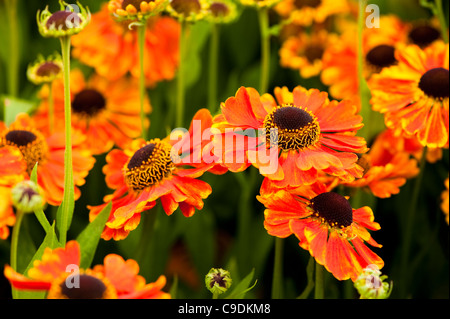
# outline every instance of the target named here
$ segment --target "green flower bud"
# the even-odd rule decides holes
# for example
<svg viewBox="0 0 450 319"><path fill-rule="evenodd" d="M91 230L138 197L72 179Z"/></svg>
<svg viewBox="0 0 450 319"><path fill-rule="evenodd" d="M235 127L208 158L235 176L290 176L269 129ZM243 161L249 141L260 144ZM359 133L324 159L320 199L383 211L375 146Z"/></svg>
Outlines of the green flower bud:
<svg viewBox="0 0 450 319"><path fill-rule="evenodd" d="M385 275L381 276L381 272L376 265L368 265L362 272L358 277L354 283L355 288L358 290L361 299L385 299L389 297L391 293L393 285L394 284L383 281L388 277Z"/></svg>
<svg viewBox="0 0 450 319"><path fill-rule="evenodd" d="M70 36L78 33L85 28L90 21L91 14L88 8L84 8L80 3L74 4L68 4L64 1L60 0L60 6L61 10L53 13L50 12L47 6L42 12L38 10L37 17L37 22L39 31L43 37L59 37Z"/></svg>
<svg viewBox="0 0 450 319"><path fill-rule="evenodd" d="M207 288L215 295L221 294L227 291L232 284L232 280L229 271L219 268L212 268L205 277L205 283Z"/></svg>
<svg viewBox="0 0 450 319"><path fill-rule="evenodd" d="M13 187L11 192L12 202L16 209L24 213L31 213L39 209L42 209L45 203L44 198L40 189L38 185L33 182L29 180L25 180L18 183Z"/></svg>

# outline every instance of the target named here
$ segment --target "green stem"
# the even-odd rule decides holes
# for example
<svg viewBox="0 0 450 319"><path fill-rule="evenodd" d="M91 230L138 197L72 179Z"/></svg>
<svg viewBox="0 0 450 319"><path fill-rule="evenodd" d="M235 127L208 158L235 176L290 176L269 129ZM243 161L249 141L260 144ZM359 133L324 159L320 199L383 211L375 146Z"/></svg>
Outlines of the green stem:
<svg viewBox="0 0 450 319"><path fill-rule="evenodd" d="M219 295L218 293L213 293L212 298L213 299L218 299Z"/></svg>
<svg viewBox="0 0 450 319"><path fill-rule="evenodd" d="M409 208L409 212L406 221L405 232L404 232L402 252L401 265L401 272L402 270L400 287L402 294L402 296L406 298L407 290L409 279L409 275L408 269L410 269L408 264L413 230L416 214L419 196L425 168L426 163L427 147L424 147L421 157L420 162L420 171L414 182L411 200Z"/></svg>
<svg viewBox="0 0 450 319"><path fill-rule="evenodd" d="M238 261L241 266L242 274L251 270L246 268L251 264L251 250L252 242L251 238L252 216L252 206L250 201L255 188L256 178L258 173L257 169L253 167L249 167L246 171L234 174L238 181L240 186L241 192L238 209L238 228L237 233L238 251L237 255Z"/></svg>
<svg viewBox="0 0 450 319"><path fill-rule="evenodd" d="M141 123L142 137L147 141L147 135L146 124L145 126L147 116L144 107L146 90L145 81L144 57L145 38L146 27L146 22L137 26L138 43L139 59L139 65L140 69L139 76L139 84L140 106L140 115Z"/></svg>
<svg viewBox="0 0 450 319"><path fill-rule="evenodd" d="M185 21L181 21L180 25L181 29L180 31L179 48L180 53L178 74L177 81L177 91L176 114L176 121L175 123L176 127L182 127L184 123L185 96L185 85L184 78L185 72L184 65L186 45L186 40L187 24Z"/></svg>
<svg viewBox="0 0 450 319"><path fill-rule="evenodd" d="M272 283L272 299L281 299L283 296L283 254L284 246L283 248L284 240L281 238L275 238L275 244L274 265Z"/></svg>
<svg viewBox="0 0 450 319"><path fill-rule="evenodd" d="M323 266L316 262L315 273L315 291L314 295L315 299L324 299L324 275Z"/></svg>
<svg viewBox="0 0 450 319"><path fill-rule="evenodd" d="M218 60L219 44L219 40L220 34L219 25L215 23L212 23L211 26L212 27L211 32L210 44L209 53L210 60L209 61L209 72L208 95L208 108L213 115L218 109L217 102L217 88Z"/></svg>
<svg viewBox="0 0 450 319"><path fill-rule="evenodd" d="M361 106L361 116L363 117L365 125L360 131L360 133L366 140L369 140L372 134L372 121L367 119L371 118L370 117L371 110L370 105L370 94L364 74L364 64L363 35L364 31L365 21L365 9L367 4L367 0L359 0L359 8L357 26L358 33L357 34L357 65L358 87L360 102Z"/></svg>
<svg viewBox="0 0 450 319"><path fill-rule="evenodd" d="M259 22L260 26L261 46L261 61L260 94L267 93L268 87L269 76L270 68L270 44L269 21L268 8L260 8L258 12Z"/></svg>
<svg viewBox="0 0 450 319"><path fill-rule="evenodd" d="M16 271L17 271L17 252L19 237L20 228L21 226L24 214L22 211L18 210L16 212L16 221L12 230L11 243L10 263L12 268Z"/></svg>
<svg viewBox="0 0 450 319"><path fill-rule="evenodd" d="M314 283L314 274L315 262L314 257L310 256L306 269L307 279L307 284L304 290L297 298L298 299L304 299L308 298L309 295L313 289L315 284Z"/></svg>
<svg viewBox="0 0 450 319"><path fill-rule="evenodd" d="M17 259L18 245L20 229L22 222L24 214L22 211L18 210L16 212L16 221L15 223L12 231L11 242L10 263L13 270L17 271ZM15 289L12 289L12 293L14 298L17 298Z"/></svg>
<svg viewBox="0 0 450 319"><path fill-rule="evenodd" d="M19 77L18 79L19 69L19 41L18 28L17 7L17 0L6 0L5 5L7 10L7 14L9 27L9 50L8 63L6 64L8 71L8 94L16 97L18 94L18 85Z"/></svg>
<svg viewBox="0 0 450 319"><path fill-rule="evenodd" d="M48 110L49 124L49 128L50 134L53 134L54 130L54 105L53 92L52 83L48 83L49 90L48 95Z"/></svg>
<svg viewBox="0 0 450 319"><path fill-rule="evenodd" d="M435 0L435 8L434 13L437 17L440 23L442 37L445 43L447 43L449 42L447 26L446 21L443 10L442 4L442 0Z"/></svg>
<svg viewBox="0 0 450 319"><path fill-rule="evenodd" d="M63 198L60 222L61 222L60 228L60 241L62 245L65 245L67 237L67 233L73 213L74 207L74 191L73 170L71 124L71 107L70 84L70 36L65 36L60 38L63 62L64 80L64 102L65 124L65 142L64 165L64 194Z"/></svg>

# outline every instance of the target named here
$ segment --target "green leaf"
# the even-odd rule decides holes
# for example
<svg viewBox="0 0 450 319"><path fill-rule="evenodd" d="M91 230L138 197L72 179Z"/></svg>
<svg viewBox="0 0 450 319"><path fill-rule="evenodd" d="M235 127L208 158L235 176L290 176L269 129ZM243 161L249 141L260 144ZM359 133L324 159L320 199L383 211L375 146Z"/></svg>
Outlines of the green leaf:
<svg viewBox="0 0 450 319"><path fill-rule="evenodd" d="M27 113L31 111L35 108L35 104L33 102L8 96L2 96L4 107L4 123L8 126L15 121L16 117L19 113Z"/></svg>
<svg viewBox="0 0 450 319"><path fill-rule="evenodd" d="M257 280L255 280L254 284L250 286L251 282L253 279L255 271L253 268L252 271L237 284L226 298L227 299L242 299L244 298L246 293L252 289L254 288L257 283Z"/></svg>
<svg viewBox="0 0 450 319"><path fill-rule="evenodd" d="M55 226L54 223L51 227L50 231L48 231L41 244L30 261L29 261L28 265L23 273L26 275L30 268L32 268L35 260L39 260L41 259L46 248L55 249L61 246L57 238L55 231ZM14 290L14 297L21 299L41 299L45 297L46 291L28 291Z"/></svg>
<svg viewBox="0 0 450 319"><path fill-rule="evenodd" d="M41 209L34 211L36 217L47 234L50 230L51 226L47 219L43 210ZM35 183L38 184L37 179L37 171L38 163L36 163L32 171L30 176L30 180Z"/></svg>
<svg viewBox="0 0 450 319"><path fill-rule="evenodd" d="M76 240L79 244L81 253L80 262L80 268L84 269L89 268L93 260L95 253L97 247L102 233L104 229L106 223L110 215L112 207L112 203L110 201L108 204L93 221L89 223L83 231L77 236Z"/></svg>

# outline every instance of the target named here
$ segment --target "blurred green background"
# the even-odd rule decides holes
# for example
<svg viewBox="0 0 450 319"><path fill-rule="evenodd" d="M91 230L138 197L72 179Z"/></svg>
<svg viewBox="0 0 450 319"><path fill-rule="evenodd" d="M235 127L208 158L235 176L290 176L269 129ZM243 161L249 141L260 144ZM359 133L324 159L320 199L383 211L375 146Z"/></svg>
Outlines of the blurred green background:
<svg viewBox="0 0 450 319"><path fill-rule="evenodd" d="M138 228L121 242L101 240L93 265L103 263L103 257L109 253L117 253L126 258L137 259L141 268L140 274L150 281L154 280L161 274L166 274L169 280L168 289L175 278L168 272L169 260L174 260L185 273L178 276L177 298L210 298L210 293L204 288L203 279L211 267L229 268L236 283L254 270L253 282L257 279L257 284L247 297L258 298L269 298L272 278L274 240L263 228L263 206L255 199L262 179L257 173L255 187L249 188L246 182L254 169L250 167L248 171L238 174L228 173L219 177L208 173L201 177L212 186L213 192L205 202L205 208L186 220L178 210L170 218L158 209L155 233L147 233L146 226L148 214L144 215ZM374 209L375 219L383 227L373 235L376 241L383 244L383 248L374 250L386 261L383 271L394 283L392 298L400 297L396 281L406 270L412 275L407 297L414 298L449 298L449 228L440 209L440 195L444 188L444 179L448 176L449 152L445 149L443 160L426 166L413 235L411 255L412 261L407 270L400 268L399 254L401 240L408 216L407 208L413 184L412 179L402 188L400 194L388 199L378 200ZM7 0L1 0L0 5L0 96L12 96L35 104L38 87L27 81L26 74L27 65L35 60L38 54L48 55L60 49L59 40L41 37L36 26L36 13L48 4L51 12L59 9L58 1L31 1L17 0L17 16L11 30L5 8ZM244 10L236 22L221 27L218 88L219 102L233 95L240 86L259 87L260 41L257 13L252 8ZM207 68L210 27L206 22L201 22L192 27L192 38L196 40L196 62L187 66L190 78L186 102L185 128L189 126L190 119L199 108L207 107L208 72ZM97 161L81 190L83 195L76 203L76 210L68 239L75 238L88 222L88 211L85 206L100 204L104 195L110 192L106 187L101 169L105 162L103 155L96 157ZM310 255L298 247L298 240L293 235L284 242L284 298L296 298L306 286L306 267ZM166 126L169 106L174 102L176 81L160 82L155 89L149 90L152 106L150 137L165 137L171 128ZM286 86L290 89L298 85L326 90L319 78L301 79L297 71L280 68L278 52L281 45L280 40L274 37L271 41L270 93L277 86ZM421 7L418 0L372 1L379 6L382 14L395 13L405 20L427 19L431 17L429 10ZM43 239L43 232L33 216L26 216L21 234L21 243L25 254L31 254ZM340 282L326 272L325 298L358 298L351 281ZM10 238L5 241L0 240L0 266L9 263ZM0 275L0 298L10 298L10 288L5 279ZM94 14L104 1L84 0L82 4L88 6ZM17 85L10 82L9 72L16 62ZM9 49L16 40L20 54L11 57ZM50 208L46 211L50 219L55 210ZM448 0L444 2L448 22ZM73 61L72 68L79 65L77 61Z"/></svg>

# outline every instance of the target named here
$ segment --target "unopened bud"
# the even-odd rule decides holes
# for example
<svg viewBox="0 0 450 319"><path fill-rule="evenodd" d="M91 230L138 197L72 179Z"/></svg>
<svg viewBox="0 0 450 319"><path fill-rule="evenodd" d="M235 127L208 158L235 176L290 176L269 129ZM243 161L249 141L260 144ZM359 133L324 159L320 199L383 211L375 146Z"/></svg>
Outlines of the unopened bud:
<svg viewBox="0 0 450 319"><path fill-rule="evenodd" d="M44 199L41 193L39 186L33 182L29 180L25 180L18 183L12 188L11 194L13 205L19 210L24 213L31 213L39 209L42 209L45 203Z"/></svg>
<svg viewBox="0 0 450 319"><path fill-rule="evenodd" d="M361 299L385 299L389 297L391 293L393 284L384 281L388 277L385 275L381 275L381 272L376 265L370 265L363 269L363 270L354 283L355 288L358 290Z"/></svg>
<svg viewBox="0 0 450 319"><path fill-rule="evenodd" d="M232 281L229 271L219 268L212 268L205 277L205 282L206 286L213 294L217 295L226 292L231 285Z"/></svg>

